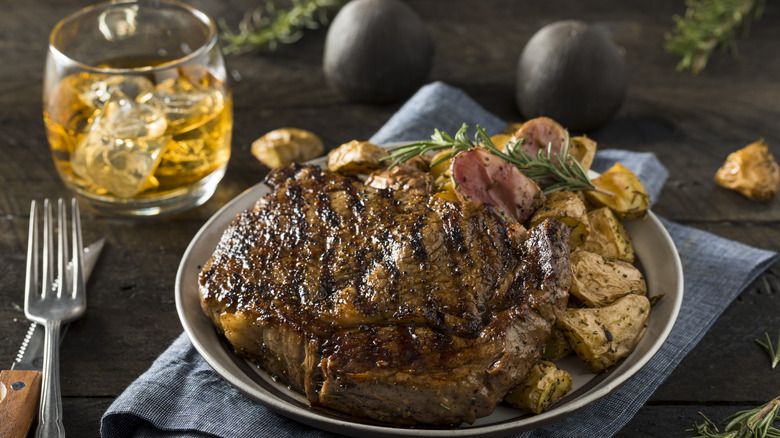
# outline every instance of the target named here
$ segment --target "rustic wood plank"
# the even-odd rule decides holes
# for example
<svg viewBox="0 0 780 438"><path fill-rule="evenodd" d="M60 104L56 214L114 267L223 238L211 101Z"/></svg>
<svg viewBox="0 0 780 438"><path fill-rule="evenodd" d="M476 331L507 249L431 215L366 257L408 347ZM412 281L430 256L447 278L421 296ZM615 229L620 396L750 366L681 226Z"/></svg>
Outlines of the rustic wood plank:
<svg viewBox="0 0 780 438"><path fill-rule="evenodd" d="M718 423L728 416L742 410L753 409L759 405L706 405L696 406L681 404L665 404L663 405L649 405L645 407L627 424L625 428L615 435L615 438L646 438L669 437L686 437L692 434L684 432L691 428L695 422L702 425L703 421L700 412L717 424L722 431L722 426Z"/></svg>
<svg viewBox="0 0 780 438"><path fill-rule="evenodd" d="M63 396L63 423L68 436L88 438L95 438L100 437L100 419L111 403L112 399L108 397L73 397Z"/></svg>
<svg viewBox="0 0 780 438"><path fill-rule="evenodd" d="M540 26L562 18L578 17L605 28L625 51L630 78L627 100L610 125L589 134L603 147L655 152L671 173L655 211L661 216L751 245L772 250L780 249L780 197L762 204L714 185L712 178L727 154L763 136L778 156L780 106L780 57L774 56L780 35L780 5L768 2L763 19L751 28L750 38L739 41L739 58L718 53L699 77L674 71L678 59L663 50L663 35L674 26L670 16L684 12L684 3L671 0L626 4L617 0L545 2L517 1L417 0L408 4L424 18L436 45L436 56L430 80L441 80L463 89L486 108L509 122L522 119L514 101L515 67L524 43ZM329 149L349 140L369 138L402 104L374 105L350 104L327 87L321 68L324 29L276 51L229 57L235 101L233 156L226 176L213 198L200 208L167 220L136 221L107 219L84 213L86 242L106 235L108 242L89 287L89 312L70 328L62 348L62 375L66 428L70 436L97 437L99 419L112 400L156 358L181 331L173 300L174 277L182 253L203 222L237 194L259 182L268 170L250 155L251 142L266 132L287 125L317 132ZM31 199L68 195L52 164L41 121L41 84L48 32L60 18L86 4L77 0L32 0L4 5L0 20L0 142L0 263L6 269L0 280L0 362L9 366L28 327L21 308L27 223ZM618 436L682 436L701 410L714 419L773 398L780 383L780 374L771 372L766 355L752 340L777 330L779 263L729 305L710 331ZM192 4L235 25L245 11L257 5L254 0L190 0Z"/></svg>

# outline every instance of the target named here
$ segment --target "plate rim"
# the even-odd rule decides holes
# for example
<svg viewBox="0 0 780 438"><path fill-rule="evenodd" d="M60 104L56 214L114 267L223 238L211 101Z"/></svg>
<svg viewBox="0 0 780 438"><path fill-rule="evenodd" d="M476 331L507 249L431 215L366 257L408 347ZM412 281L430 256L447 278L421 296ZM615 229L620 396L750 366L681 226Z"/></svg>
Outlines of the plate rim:
<svg viewBox="0 0 780 438"><path fill-rule="evenodd" d="M369 433L375 436L481 437L494 436L534 429L566 418L605 398L633 378L655 356L666 341L677 320L682 303L684 283L681 260L671 236L655 214L651 211L644 217L633 221L646 221L659 232L664 247L671 250L673 257L669 257L676 285L668 321L643 355L629 362L630 356L610 371L606 378L576 397L543 413L492 424L441 429L425 429L369 424L320 415L315 408L304 409L280 399L272 393L265 394L256 386L249 385L220 362L205 345L185 310L183 285L190 279L184 278L189 264L193 263L194 251L207 234L215 232L214 227L225 222L225 226L216 231L220 236L239 213L253 206L266 187L262 181L241 192L222 207L204 223L188 245L183 255L177 271L175 286L176 309L181 323L190 341L198 352L219 377L251 399L284 416L311 426L328 431L358 436ZM320 164L325 161L323 157L313 160L308 164ZM619 368L628 362L626 370ZM199 265L207 261L211 253ZM218 336L215 329L213 335Z"/></svg>

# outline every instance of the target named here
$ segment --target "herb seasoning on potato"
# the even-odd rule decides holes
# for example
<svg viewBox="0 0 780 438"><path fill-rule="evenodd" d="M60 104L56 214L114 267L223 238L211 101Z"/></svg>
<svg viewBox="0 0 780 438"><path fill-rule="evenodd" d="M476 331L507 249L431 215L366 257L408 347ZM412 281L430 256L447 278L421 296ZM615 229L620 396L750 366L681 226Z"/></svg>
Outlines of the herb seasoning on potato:
<svg viewBox="0 0 780 438"><path fill-rule="evenodd" d="M647 325L651 307L649 301L645 296L632 294L624 296L608 306L597 308L569 309L557 320L556 324L568 337L575 352L585 363L592 372L599 373L614 365L627 356L632 352L641 339Z"/></svg>

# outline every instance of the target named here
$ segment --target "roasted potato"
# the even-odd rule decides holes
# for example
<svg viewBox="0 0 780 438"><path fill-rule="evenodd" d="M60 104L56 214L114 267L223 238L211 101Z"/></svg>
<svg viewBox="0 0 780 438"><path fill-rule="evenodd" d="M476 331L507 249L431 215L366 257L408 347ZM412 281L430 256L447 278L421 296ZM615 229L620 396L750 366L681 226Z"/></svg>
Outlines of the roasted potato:
<svg viewBox="0 0 780 438"><path fill-rule="evenodd" d="M606 258L598 254L582 250L576 250L571 256L572 281L569 291L571 295L575 296L588 307L603 307L628 294L647 295L647 287L644 277L638 269L629 263L619 260Z"/></svg>
<svg viewBox="0 0 780 438"><path fill-rule="evenodd" d="M588 212L588 221L590 228L590 232L584 244L578 248L589 251L602 255L607 258L618 259L631 263L635 261L635 252L630 237L622 224L608 207L603 207Z"/></svg>
<svg viewBox="0 0 780 438"><path fill-rule="evenodd" d="M429 172L434 178L434 186L439 191L433 195L452 202L460 201L454 189L451 176L451 158L442 161L440 159L452 153L452 150L445 150L435 154L431 160L431 164L437 164L431 166Z"/></svg>
<svg viewBox="0 0 780 438"><path fill-rule="evenodd" d="M274 168L288 165L294 162L301 162L313 159L323 154L324 148L322 140L316 135L308 131L295 128L280 128L267 133L253 142L251 149L252 154L267 167Z"/></svg>
<svg viewBox="0 0 780 438"><path fill-rule="evenodd" d="M549 338L543 349L542 355L542 359L553 361L555 361L563 358L574 352L568 340L564 335L562 331L556 327L553 327Z"/></svg>
<svg viewBox="0 0 780 438"><path fill-rule="evenodd" d="M345 175L367 174L383 167L382 159L388 155L387 151L383 148L369 142L355 140L346 143L331 151L328 155L327 166L328 170Z"/></svg>
<svg viewBox="0 0 780 438"><path fill-rule="evenodd" d="M447 175L441 175L434 180L434 184L437 190L444 192L449 192L453 194L457 198L451 176Z"/></svg>
<svg viewBox="0 0 780 438"><path fill-rule="evenodd" d="M598 189L607 192L611 195L594 191L584 191L587 201L597 208L602 207L609 207L620 220L633 219L645 215L649 207L649 196L646 190L634 173L618 163L593 181Z"/></svg>
<svg viewBox="0 0 780 438"><path fill-rule="evenodd" d="M623 297L606 307L598 308L567 309L564 313L556 322L556 326L561 329L569 341L578 357L584 361L591 372L598 373L614 365L632 352L641 339L645 331L650 311L650 304L648 299L642 295L630 294Z"/></svg>
<svg viewBox="0 0 780 438"><path fill-rule="evenodd" d="M443 159L445 157L453 153L453 150L449 149L440 151L432 157L430 163L431 165L429 171L435 180L441 177L444 177L449 180L450 172L451 158Z"/></svg>
<svg viewBox="0 0 780 438"><path fill-rule="evenodd" d="M762 139L728 155L726 160L715 176L715 181L723 187L734 190L751 199L761 201L766 201L774 197L780 186L780 167L769 150L768 146Z"/></svg>
<svg viewBox="0 0 780 438"><path fill-rule="evenodd" d="M593 162L597 148L597 143L585 136L579 136L577 137L571 137L569 143L569 154L580 163L584 170L589 170Z"/></svg>
<svg viewBox="0 0 780 438"><path fill-rule="evenodd" d="M511 140L513 139L513 135L510 133L502 133L490 137L491 140L496 147L501 150L505 150L504 146Z"/></svg>
<svg viewBox="0 0 780 438"><path fill-rule="evenodd" d="M520 410L538 414L543 412L553 403L562 397L572 389L572 377L567 371L560 369L552 362L540 360L531 370L525 381L517 387L513 389L505 396L504 400Z"/></svg>
<svg viewBox="0 0 780 438"><path fill-rule="evenodd" d="M534 226L549 218L557 219L561 221L571 228L570 246L572 249L578 247L584 243L590 231L586 207L583 201L578 197L576 193L567 191L562 191L548 194L545 202L535 213L530 220L530 225Z"/></svg>

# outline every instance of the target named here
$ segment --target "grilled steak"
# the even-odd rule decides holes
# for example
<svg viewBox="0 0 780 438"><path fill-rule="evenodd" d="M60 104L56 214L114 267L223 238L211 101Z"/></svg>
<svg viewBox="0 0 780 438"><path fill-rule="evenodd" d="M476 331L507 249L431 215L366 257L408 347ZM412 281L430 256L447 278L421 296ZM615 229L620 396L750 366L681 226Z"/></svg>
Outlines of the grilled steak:
<svg viewBox="0 0 780 438"><path fill-rule="evenodd" d="M401 425L424 424L454 425L490 414L509 389L521 382L538 359L557 314L565 308L570 278L568 228L556 221L547 221L526 232L519 224L508 224L491 206L475 203L452 203L436 197L368 187L359 182L312 166L295 165L274 171L266 180L272 191L233 221L199 276L203 310L239 352L308 397L311 404L360 417Z"/></svg>

